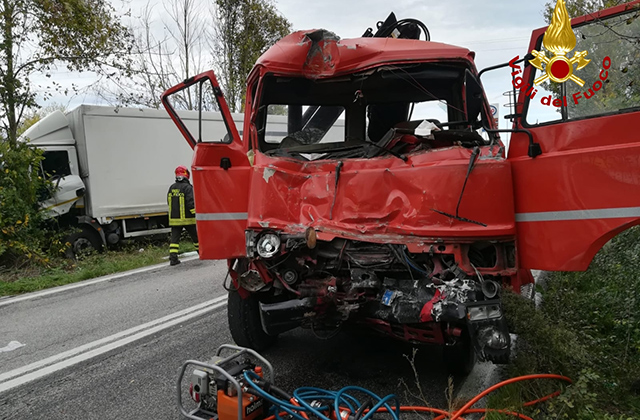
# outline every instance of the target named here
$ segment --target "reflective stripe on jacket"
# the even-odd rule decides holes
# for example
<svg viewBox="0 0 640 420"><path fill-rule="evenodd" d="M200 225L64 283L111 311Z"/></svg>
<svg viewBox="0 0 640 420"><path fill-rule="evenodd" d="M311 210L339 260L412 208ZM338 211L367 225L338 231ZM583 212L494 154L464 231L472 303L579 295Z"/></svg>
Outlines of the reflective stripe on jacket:
<svg viewBox="0 0 640 420"><path fill-rule="evenodd" d="M168 194L169 216L169 226L176 226L191 225L196 223L195 214L195 210L193 188L189 181L185 179L184 180L176 181L169 189Z"/></svg>

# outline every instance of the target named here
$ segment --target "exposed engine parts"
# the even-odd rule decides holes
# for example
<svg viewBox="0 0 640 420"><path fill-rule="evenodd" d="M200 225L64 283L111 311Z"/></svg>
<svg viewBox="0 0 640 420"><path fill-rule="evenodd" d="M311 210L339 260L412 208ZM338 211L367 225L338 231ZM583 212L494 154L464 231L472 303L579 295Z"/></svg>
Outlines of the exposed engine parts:
<svg viewBox="0 0 640 420"><path fill-rule="evenodd" d="M513 243L441 244L428 247L428 252L410 252L407 245L369 243L344 239L321 241L308 232L300 237L281 235L272 231L246 231L247 253L252 258L235 262L233 275L239 286L250 292L259 292L261 319L264 330L269 334L275 335L299 326L320 330L334 330L346 321L365 324L408 341L456 344L463 330L467 331L480 358L500 362L509 358L509 335L499 299L503 277L516 274L511 266ZM435 333L407 333L406 327L421 330L442 330ZM313 238L313 248L309 247L309 237Z"/></svg>

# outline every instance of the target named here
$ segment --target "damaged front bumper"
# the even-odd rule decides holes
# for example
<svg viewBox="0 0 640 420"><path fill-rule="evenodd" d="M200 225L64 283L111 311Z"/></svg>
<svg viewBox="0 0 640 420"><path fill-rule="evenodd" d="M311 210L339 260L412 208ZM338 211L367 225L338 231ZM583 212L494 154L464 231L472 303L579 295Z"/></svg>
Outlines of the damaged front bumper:
<svg viewBox="0 0 640 420"><path fill-rule="evenodd" d="M304 235L291 234L265 229L261 231L246 230L247 265L245 272L236 275L239 287L267 298L260 301L260 313L263 330L270 335L276 335L297 327L305 327L317 330L335 330L346 322L366 325L380 332L409 342L455 345L468 336L479 359L505 364L509 359L510 337L499 296L507 274L516 272L508 267L512 262L513 245L510 241L480 244L443 244L429 247L430 252L411 253L404 244L371 243L346 239L318 240L313 230Z"/></svg>

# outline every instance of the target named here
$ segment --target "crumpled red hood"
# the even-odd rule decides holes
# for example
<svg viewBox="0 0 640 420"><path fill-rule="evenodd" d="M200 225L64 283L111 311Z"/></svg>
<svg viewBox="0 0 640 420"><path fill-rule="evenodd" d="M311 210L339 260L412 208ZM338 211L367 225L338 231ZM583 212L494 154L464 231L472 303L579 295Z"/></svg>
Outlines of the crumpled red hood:
<svg viewBox="0 0 640 420"><path fill-rule="evenodd" d="M291 159L277 159L258 154L251 176L251 194L249 198L248 228L269 228L291 233L302 233L309 227L315 227L320 239L329 240L336 236L356 238L373 242L420 242L427 238L468 237L503 237L515 234L514 212L510 166L505 159L481 157L472 172L460 205L460 216L486 224L486 226L452 219L433 210L454 214L466 173L471 151L460 146L447 149L413 155L405 162L392 156L374 159L344 159L336 182L337 161L304 162Z"/></svg>

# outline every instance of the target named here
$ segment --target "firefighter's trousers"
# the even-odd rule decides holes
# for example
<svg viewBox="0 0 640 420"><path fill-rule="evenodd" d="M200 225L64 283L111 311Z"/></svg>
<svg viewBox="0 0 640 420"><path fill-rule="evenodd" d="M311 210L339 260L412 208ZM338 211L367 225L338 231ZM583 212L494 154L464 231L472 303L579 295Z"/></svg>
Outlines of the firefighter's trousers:
<svg viewBox="0 0 640 420"><path fill-rule="evenodd" d="M187 231L191 238L197 251L199 250L199 246L196 225L194 224L193 225L175 226L171 226L171 231L170 256L172 260L178 258L180 238L183 228Z"/></svg>

